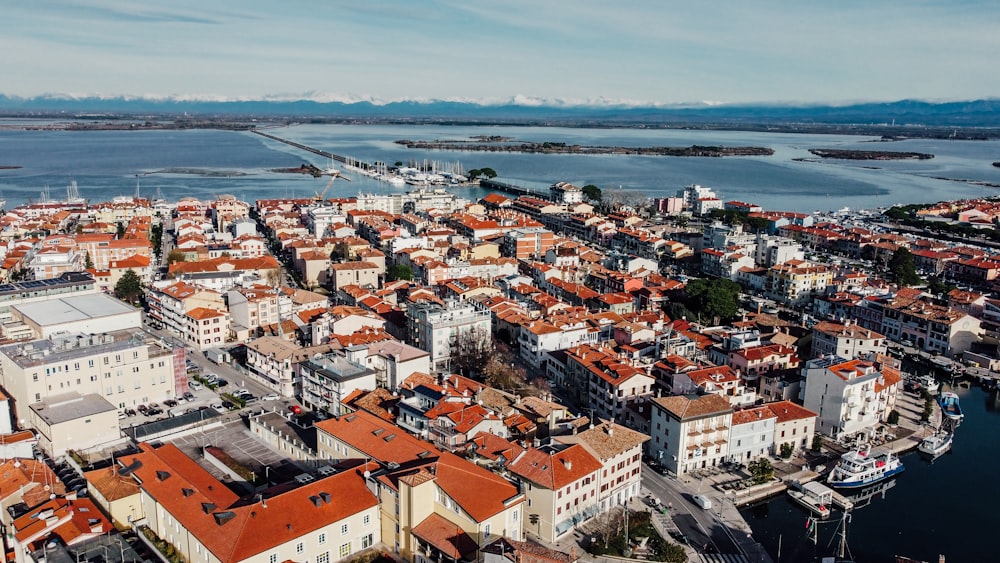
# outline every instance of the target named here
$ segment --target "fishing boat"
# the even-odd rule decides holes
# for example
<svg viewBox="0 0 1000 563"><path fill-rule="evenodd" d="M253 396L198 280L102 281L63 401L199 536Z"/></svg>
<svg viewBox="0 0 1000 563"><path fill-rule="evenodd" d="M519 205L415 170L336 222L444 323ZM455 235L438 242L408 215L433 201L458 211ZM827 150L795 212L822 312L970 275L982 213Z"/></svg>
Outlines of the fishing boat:
<svg viewBox="0 0 1000 563"><path fill-rule="evenodd" d="M960 421L963 417L958 395L953 392L948 391L941 394L938 402L945 417L956 422Z"/></svg>
<svg viewBox="0 0 1000 563"><path fill-rule="evenodd" d="M830 506L832 502L833 491L820 483L816 482L809 482L802 486L801 490L789 489L788 494L793 500L811 512L822 518L828 517L831 513Z"/></svg>
<svg viewBox="0 0 1000 563"><path fill-rule="evenodd" d="M922 440L918 447L918 451L925 456L934 459L947 452L951 448L953 440L953 434L949 432L938 432Z"/></svg>
<svg viewBox="0 0 1000 563"><path fill-rule="evenodd" d="M827 482L833 489L851 489L868 486L889 478L902 472L905 468L897 456L890 452L872 453L866 445L862 447L845 453L827 478Z"/></svg>

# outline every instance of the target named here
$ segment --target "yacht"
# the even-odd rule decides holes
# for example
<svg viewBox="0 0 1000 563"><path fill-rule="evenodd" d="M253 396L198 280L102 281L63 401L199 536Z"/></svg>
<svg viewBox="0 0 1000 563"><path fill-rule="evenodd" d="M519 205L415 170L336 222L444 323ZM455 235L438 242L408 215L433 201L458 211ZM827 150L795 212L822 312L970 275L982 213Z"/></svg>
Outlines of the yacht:
<svg viewBox="0 0 1000 563"><path fill-rule="evenodd" d="M897 456L890 452L874 453L866 446L845 453L827 478L828 484L835 489L852 489L874 484L898 474L902 472L905 468Z"/></svg>

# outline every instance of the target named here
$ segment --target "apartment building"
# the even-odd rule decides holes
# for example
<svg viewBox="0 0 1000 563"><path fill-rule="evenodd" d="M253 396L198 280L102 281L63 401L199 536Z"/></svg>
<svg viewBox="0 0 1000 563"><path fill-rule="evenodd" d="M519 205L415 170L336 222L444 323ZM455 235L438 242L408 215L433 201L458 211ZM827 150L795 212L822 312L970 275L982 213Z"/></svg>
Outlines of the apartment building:
<svg viewBox="0 0 1000 563"><path fill-rule="evenodd" d="M468 302L449 300L442 304L426 301L407 304L407 335L408 343L428 352L430 356L430 366L432 370L448 370L452 355L465 346L473 345L490 337L491 331L491 314L489 310L478 307Z"/></svg>
<svg viewBox="0 0 1000 563"><path fill-rule="evenodd" d="M812 330L813 340L811 356L816 357L828 355L835 355L845 358L852 358L866 357L873 354L887 354L887 340L884 335L871 330L860 327L847 319L843 323L831 322L821 322L815 325Z"/></svg>
<svg viewBox="0 0 1000 563"><path fill-rule="evenodd" d="M808 361L803 369L805 384L803 395L803 407L818 413L816 430L822 434L836 438L867 432L885 420L895 405L901 379L900 371L865 360L847 360L838 356L828 356Z"/></svg>
<svg viewBox="0 0 1000 563"><path fill-rule="evenodd" d="M726 399L717 395L710 394L698 396L688 396L682 395L657 398L651 401L651 441L648 453L674 475L680 476L696 469L717 466L728 458L733 409Z"/></svg>

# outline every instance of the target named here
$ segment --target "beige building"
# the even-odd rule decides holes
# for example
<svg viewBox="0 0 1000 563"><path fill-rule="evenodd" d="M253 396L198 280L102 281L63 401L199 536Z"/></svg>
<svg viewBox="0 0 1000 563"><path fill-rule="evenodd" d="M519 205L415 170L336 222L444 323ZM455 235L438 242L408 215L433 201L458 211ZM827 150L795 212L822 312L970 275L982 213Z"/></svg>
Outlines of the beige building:
<svg viewBox="0 0 1000 563"><path fill-rule="evenodd" d="M153 401L158 402L175 397L185 390L186 381L182 373L178 380L174 371L174 350L161 340L141 331L125 330L93 335L70 335L0 347L0 368L2 372L2 385L18 407L17 417L27 416L26 406L48 400L53 397L75 392L81 395L98 394L120 410Z"/></svg>
<svg viewBox="0 0 1000 563"><path fill-rule="evenodd" d="M602 464L582 446L577 444L559 450L532 448L524 451L507 466L510 472L521 480L521 489L526 497L530 532L549 542L554 542L601 512L598 497L598 484Z"/></svg>
<svg viewBox="0 0 1000 563"><path fill-rule="evenodd" d="M678 476L685 474L695 469L717 466L728 458L733 409L728 400L719 395L709 394L695 397L682 395L658 398L651 401L651 427L652 441L649 448L649 454L669 471Z"/></svg>
<svg viewBox="0 0 1000 563"><path fill-rule="evenodd" d="M118 409L102 396L95 394L80 395L77 391L48 397L42 401L29 405L27 413L27 425L38 432L38 445L52 457L62 456L69 450L83 450L117 441L121 436L118 419Z"/></svg>
<svg viewBox="0 0 1000 563"><path fill-rule="evenodd" d="M382 510L382 538L395 552L409 561L474 560L479 558L479 550L500 536L516 539L523 537L524 495L512 484L501 477L469 461L438 450L431 444L411 436L401 429L366 412L361 411L316 423L320 458L339 459L369 459L379 464L379 470L371 472L371 482L376 486Z"/></svg>
<svg viewBox="0 0 1000 563"><path fill-rule="evenodd" d="M359 261L354 262L346 262L338 264L332 264L330 267L330 278L329 282L333 291L348 285L357 285L362 287L373 288L379 287L379 268L377 264L371 262Z"/></svg>
<svg viewBox="0 0 1000 563"><path fill-rule="evenodd" d="M87 482L88 493L95 503L102 507L111 518L115 525L121 527L129 527L131 523L143 518L139 483L130 474L123 475L119 473L120 467L114 465L109 467L85 472L84 477Z"/></svg>
<svg viewBox="0 0 1000 563"><path fill-rule="evenodd" d="M286 561L305 561L324 563L346 559L381 543L378 501L366 485L363 465L272 494L267 493L249 498L238 495L171 444L155 448L141 443L142 453L120 459L121 471L134 476L140 485L142 509L148 527L161 539L171 544L186 561L203 563L276 563Z"/></svg>

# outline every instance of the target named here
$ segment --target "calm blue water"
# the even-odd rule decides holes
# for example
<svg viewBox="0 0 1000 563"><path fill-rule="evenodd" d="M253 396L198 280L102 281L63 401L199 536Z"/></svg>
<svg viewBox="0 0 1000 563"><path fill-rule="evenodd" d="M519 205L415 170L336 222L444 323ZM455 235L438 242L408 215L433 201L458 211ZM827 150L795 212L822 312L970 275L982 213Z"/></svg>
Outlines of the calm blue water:
<svg viewBox="0 0 1000 563"><path fill-rule="evenodd" d="M893 555L903 555L923 561L936 562L939 554L946 554L948 563L996 561L996 507L1000 502L996 481L1000 437L994 425L1000 424L1000 401L996 393L974 388L956 390L960 397L965 419L957 431L951 452L930 463L913 452L902 457L906 469L882 497L876 497L871 504L853 510L848 528L848 546L858 562L890 562ZM754 531L754 536L774 557L780 537L782 546L780 563L810 561L813 553L812 544L806 541L806 512L784 495L762 505L742 510L744 516ZM828 518L832 523L821 526L819 543L824 549L836 533L836 522L841 517L839 512Z"/></svg>
<svg viewBox="0 0 1000 563"><path fill-rule="evenodd" d="M495 127L306 125L270 130L274 134L333 152L369 161L400 162L431 160L461 163L465 169L491 167L505 180L543 189L557 181L642 191L651 197L672 195L681 187L697 183L715 188L722 198L756 202L766 208L801 211L878 207L896 204L992 195L999 190L935 177L1000 183L1000 170L990 165L1000 157L1000 142L916 140L878 144L865 137L712 131ZM137 181L143 195L153 195L157 189L169 200L184 196L208 197L225 192L251 200L271 196L307 196L323 189L327 179L272 173L269 169L296 166L304 161L327 167L320 157L247 133L198 130L194 131L118 131L84 132L0 131L0 165L19 165L21 170L0 170L0 189L11 206L35 198L47 185L53 197L61 197L70 181L77 180L82 196L96 200L135 193ZM750 145L772 147L775 156L746 158L689 158L638 156L531 155L409 150L392 142L398 139L467 139L474 135L502 135L525 141L552 141L592 145L651 146L685 146L693 144ZM809 158L808 149L830 147L931 152L937 157L927 161L873 162L795 162L794 158ZM394 191L388 185L355 175L351 183L338 180L328 193L332 196ZM157 173L167 169L206 170L215 174ZM482 196L480 190L467 190L469 198Z"/></svg>

